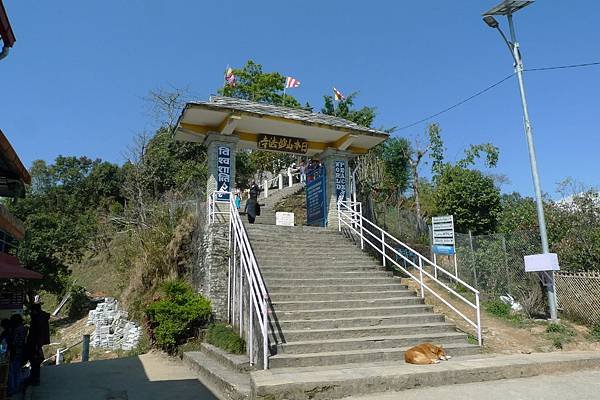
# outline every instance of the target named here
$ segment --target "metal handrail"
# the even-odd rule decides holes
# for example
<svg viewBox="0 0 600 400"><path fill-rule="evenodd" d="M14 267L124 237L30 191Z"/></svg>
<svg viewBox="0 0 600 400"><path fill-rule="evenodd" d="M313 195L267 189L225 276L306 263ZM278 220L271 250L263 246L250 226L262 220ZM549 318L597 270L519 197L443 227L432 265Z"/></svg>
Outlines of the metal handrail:
<svg viewBox="0 0 600 400"><path fill-rule="evenodd" d="M263 351L263 368L268 369L269 344L268 331L268 312L269 296L255 256L253 251L245 228L235 203L234 196L229 192L214 192L209 198L209 211L213 213L208 215L210 223L214 223L216 215L228 214L229 220L229 232L228 319L230 324L239 328L240 336L246 335L247 340L250 364L254 365L254 313L258 316L259 326L262 339ZM228 211L218 210L218 203L228 203ZM229 195L228 201L218 201L219 195ZM244 313L248 313L247 325L244 324Z"/></svg>
<svg viewBox="0 0 600 400"><path fill-rule="evenodd" d="M465 320L469 324L475 328L479 345L482 346L480 307L480 294L478 290L469 285L461 279L442 268L364 217L362 213L362 204L358 202L346 201L339 201L337 206L338 216L338 230L342 232L342 224L350 229L360 237L362 250L366 242L382 255L383 266L390 262L420 285L421 298L424 298L426 291L432 294ZM424 276L442 287L455 297L474 309L476 322L467 316L425 283ZM434 273L439 270L446 274L449 278L475 295L475 303L470 301L455 290L438 279L436 275L429 273L424 267L428 265L434 268ZM410 259L386 242L386 239L406 249L410 255L416 256L417 263ZM398 256L418 271L418 277L414 275L396 261ZM364 227L364 223L375 229L375 233ZM392 258L387 254L391 251L397 258Z"/></svg>

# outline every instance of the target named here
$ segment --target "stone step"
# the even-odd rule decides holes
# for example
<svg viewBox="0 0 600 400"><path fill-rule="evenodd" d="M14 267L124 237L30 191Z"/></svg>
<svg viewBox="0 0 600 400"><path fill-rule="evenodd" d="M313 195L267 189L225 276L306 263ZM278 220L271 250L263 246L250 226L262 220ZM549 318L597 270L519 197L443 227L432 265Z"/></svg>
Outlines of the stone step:
<svg viewBox="0 0 600 400"><path fill-rule="evenodd" d="M356 260L360 260L366 263L373 263L375 260L369 256L353 250L337 251L333 250L320 252L307 249L300 251L288 251L275 248L271 249L264 249L253 247L254 252L258 259L275 259L285 257L285 258L302 262L317 261L332 261L341 260L346 261L350 259Z"/></svg>
<svg viewBox="0 0 600 400"><path fill-rule="evenodd" d="M375 316L359 316L338 318L335 314L331 318L315 319L292 319L278 320L277 325L280 329L285 330L320 329L332 329L346 327L378 326L383 325L417 324L431 322L444 322L444 316L440 314L426 313L417 313L413 314L398 314Z"/></svg>
<svg viewBox="0 0 600 400"><path fill-rule="evenodd" d="M184 364L197 373L200 381L214 393L219 394L219 398L224 398L234 400L245 400L250 398L251 388L251 384L250 375L246 372L242 372L231 369L209 356L203 352L195 351L193 352L184 352L182 359Z"/></svg>
<svg viewBox="0 0 600 400"><path fill-rule="evenodd" d="M391 398L400 399L404 396L398 392L415 388L422 388L519 378L587 370L600 368L600 352L560 352L487 356L479 354L470 356L453 358L448 361L433 365L417 365L407 364L401 361L302 368L274 368L269 370L252 372L252 395L254 400L314 400L352 398L347 396L358 396L369 395L369 399ZM478 398L486 398L486 393L482 392ZM455 386L458 394L461 386ZM523 385L528 385L524 380Z"/></svg>
<svg viewBox="0 0 600 400"><path fill-rule="evenodd" d="M340 285L383 285L387 284L400 283L400 278L396 278L385 276L381 277L357 278L348 278L344 277L334 278L275 278L265 279L268 285L276 287L279 286L317 286Z"/></svg>
<svg viewBox="0 0 600 400"><path fill-rule="evenodd" d="M358 285L316 285L306 286L274 285L266 281L269 292L278 293L278 292L297 293L321 293L325 291L342 292L379 291L377 290L386 291L390 291L401 290L406 287L406 285L402 285L399 280L398 283L384 284L376 284L368 285L370 284Z"/></svg>
<svg viewBox="0 0 600 400"><path fill-rule="evenodd" d="M270 258L257 257L258 265L266 267L293 267L294 269L299 268L324 268L331 267L329 268L340 267L362 267L367 266L371 268L380 268L382 267L373 261L367 262L353 259L337 260L321 260L317 259L313 260L300 260L302 259L288 260L284 257L280 256L278 257L268 257Z"/></svg>
<svg viewBox="0 0 600 400"><path fill-rule="evenodd" d="M423 304L424 302L422 298L414 296L410 297L392 297L380 299L358 300L347 300L337 301L333 300L317 301L283 301L273 302L273 307L279 318L279 313L283 311L312 310L336 309L339 308L343 309L348 308L384 307L403 306Z"/></svg>
<svg viewBox="0 0 600 400"><path fill-rule="evenodd" d="M298 273L307 274L316 273L314 274L323 273L334 273L357 272L387 272L387 270L381 266L371 265L366 265L362 263L358 263L355 265L344 266L346 265L332 265L325 268L320 266L306 265L291 267L286 267L277 265L260 263L260 269L263 274L272 273Z"/></svg>
<svg viewBox="0 0 600 400"><path fill-rule="evenodd" d="M303 278L320 279L329 279L333 278L346 279L360 279L383 278L393 278L393 274L391 272L372 270L374 271L352 271L348 272L340 271L318 271L312 272L300 271L293 269L281 269L277 271L267 271L261 270L262 274L265 279L299 279Z"/></svg>
<svg viewBox="0 0 600 400"><path fill-rule="evenodd" d="M404 352L410 348L410 346L402 348L391 348L337 351L315 353L293 354L278 354L271 357L269 361L271 368L300 367L329 366L341 364L364 363L395 361L400 362L404 360ZM455 356L462 356L480 353L479 347L463 343L453 343L444 346L449 354Z"/></svg>
<svg viewBox="0 0 600 400"><path fill-rule="evenodd" d="M333 339L354 338L373 336L414 335L423 333L456 332L455 325L445 322L429 322L427 323L378 326L354 327L331 329L297 330L282 330L282 335L285 342ZM274 339L273 343L279 342Z"/></svg>
<svg viewBox="0 0 600 400"><path fill-rule="evenodd" d="M355 307L346 305L346 303L336 303L339 307L324 309L309 309L306 307L294 310L281 310L277 312L277 318L283 320L309 320L328 319L333 317L338 318L349 318L370 316L407 315L424 313L428 312L432 312L432 306L421 304L412 304L399 306L395 305L388 306L384 305L372 305L364 307Z"/></svg>
<svg viewBox="0 0 600 400"><path fill-rule="evenodd" d="M256 225L248 224L247 229L249 237L254 241L272 241L275 239L280 242L300 244L304 243L309 244L318 244L322 245L325 243L343 243L346 239L341 235L335 231L331 230L322 233L320 232L302 233L296 232L295 228L299 228L299 226L290 227L270 226L263 226L257 227ZM258 232L253 230L258 228L259 229L272 229L272 232ZM284 227L284 230L279 229Z"/></svg>
<svg viewBox="0 0 600 400"><path fill-rule="evenodd" d="M354 292L330 292L308 293L291 293L285 292L268 294L273 302L286 301L306 301L317 300L321 301L332 300L356 300L360 299L364 300L382 298L398 297L415 296L415 291L406 289L408 290L382 291Z"/></svg>
<svg viewBox="0 0 600 400"><path fill-rule="evenodd" d="M380 336L340 339L309 341L289 342L276 345L277 353L286 355L295 354L358 350L366 350L370 349L375 350L389 348L409 348L421 343L427 342L446 345L460 343L464 343L468 335L458 332L440 332L436 333L415 335L402 335Z"/></svg>

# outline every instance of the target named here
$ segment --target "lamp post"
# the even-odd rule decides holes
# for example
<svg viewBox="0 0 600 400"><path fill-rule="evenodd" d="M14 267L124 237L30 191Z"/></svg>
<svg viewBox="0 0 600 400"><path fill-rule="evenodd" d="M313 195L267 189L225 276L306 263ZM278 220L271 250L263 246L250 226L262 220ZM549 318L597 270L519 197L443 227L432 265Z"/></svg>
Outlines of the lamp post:
<svg viewBox="0 0 600 400"><path fill-rule="evenodd" d="M483 14L483 20L490 27L498 31L507 45L510 51L515 64L515 70L518 80L521 100L523 111L525 133L527 140L530 163L536 201L537 215L542 245L542 249L543 253L549 253L549 249L547 235L543 205L541 188L533 139L532 131L525 92L523 74L524 69L518 42L517 42L513 19L513 14L519 10L532 4L534 0L506 0ZM555 284L552 271L551 273L542 274L542 280L546 288L549 305L550 319L554 322L557 318L557 308ZM500 29L498 21L494 17L494 15L503 15L507 17L510 31L510 42L507 38L503 31Z"/></svg>

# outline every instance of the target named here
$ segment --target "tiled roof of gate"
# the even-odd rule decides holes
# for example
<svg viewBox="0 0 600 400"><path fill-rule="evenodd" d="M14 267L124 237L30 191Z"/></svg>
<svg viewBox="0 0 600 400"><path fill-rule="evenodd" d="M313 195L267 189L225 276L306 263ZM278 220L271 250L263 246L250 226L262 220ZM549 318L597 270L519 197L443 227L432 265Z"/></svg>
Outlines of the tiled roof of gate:
<svg viewBox="0 0 600 400"><path fill-rule="evenodd" d="M333 128L353 130L369 135L376 136L389 137L388 133L375 129L361 126L351 121L341 118L324 114L311 112L303 109L293 108L262 103L236 98L220 96L212 96L208 102L192 102L191 104L201 105L208 108L223 109L253 114L260 116L268 116L277 117L304 122L308 124L325 125Z"/></svg>

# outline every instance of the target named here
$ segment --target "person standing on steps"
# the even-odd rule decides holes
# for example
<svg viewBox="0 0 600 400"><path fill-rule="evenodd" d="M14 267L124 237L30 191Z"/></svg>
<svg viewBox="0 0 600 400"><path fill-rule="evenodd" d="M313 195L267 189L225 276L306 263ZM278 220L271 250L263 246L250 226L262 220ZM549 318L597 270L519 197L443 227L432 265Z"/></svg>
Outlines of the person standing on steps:
<svg viewBox="0 0 600 400"><path fill-rule="evenodd" d="M299 167L300 175L300 183L305 183L306 181L306 167L304 162L303 159L300 163Z"/></svg>
<svg viewBox="0 0 600 400"><path fill-rule="evenodd" d="M41 302L39 296L35 296L34 304L31 305L31 320L29 332L26 345L27 353L31 366L31 372L28 384L36 386L40 384L40 367L44 359L43 346L50 343L49 324L49 314L45 312L41 309Z"/></svg>
<svg viewBox="0 0 600 400"><path fill-rule="evenodd" d="M254 180L252 182L250 189L250 196L246 203L245 208L248 218L249 224L254 224L256 217L260 215L260 206L258 202L258 196L260 192L260 189Z"/></svg>
<svg viewBox="0 0 600 400"><path fill-rule="evenodd" d="M7 392L9 396L19 393L22 388L22 367L25 362L25 347L27 331L23 324L23 317L19 314L13 314L10 319L10 326L8 347L9 355L8 388Z"/></svg>
<svg viewBox="0 0 600 400"><path fill-rule="evenodd" d="M260 192L260 188L258 186L255 181L252 181L250 188L249 194L251 199L253 198L256 200L258 200L258 196Z"/></svg>

